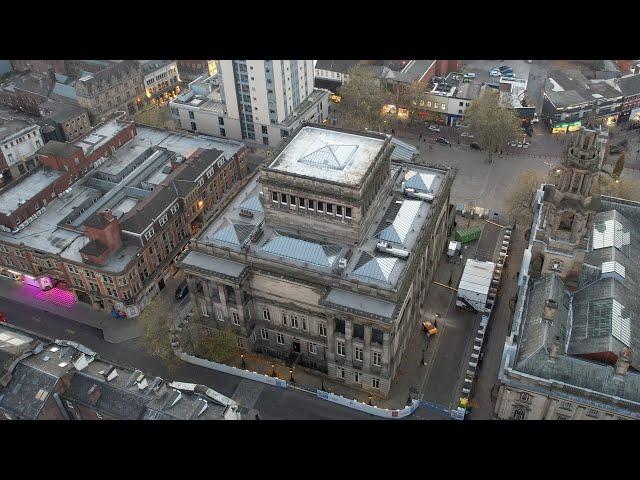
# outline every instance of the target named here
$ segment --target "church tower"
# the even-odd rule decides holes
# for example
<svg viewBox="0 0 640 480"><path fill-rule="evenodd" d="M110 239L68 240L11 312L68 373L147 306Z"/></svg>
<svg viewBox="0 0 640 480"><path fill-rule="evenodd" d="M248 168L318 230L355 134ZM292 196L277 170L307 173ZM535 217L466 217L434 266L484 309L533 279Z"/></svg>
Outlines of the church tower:
<svg viewBox="0 0 640 480"><path fill-rule="evenodd" d="M572 278L576 280L588 246L589 232L592 227L599 196L593 195L599 169L600 155L598 139L599 131L582 127L573 142L565 150L562 162L556 170L557 178L556 185L545 186L540 223L534 241L533 253L540 265L540 274L555 272L570 285Z"/></svg>

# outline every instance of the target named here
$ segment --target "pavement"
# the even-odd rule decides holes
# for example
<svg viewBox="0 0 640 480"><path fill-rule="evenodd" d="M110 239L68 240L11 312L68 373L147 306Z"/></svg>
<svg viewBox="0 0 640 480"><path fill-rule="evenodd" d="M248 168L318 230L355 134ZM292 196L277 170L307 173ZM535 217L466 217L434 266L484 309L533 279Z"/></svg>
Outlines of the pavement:
<svg viewBox="0 0 640 480"><path fill-rule="evenodd" d="M86 326L99 331L106 342L113 343L124 342L139 337L141 333L136 319L115 319L103 311L98 310L79 301L75 301L69 305L51 299L51 296L44 296L42 291L38 288L0 277L0 310L2 310L4 303L8 301L19 303L32 307L41 311L45 314L49 313L69 319L74 323ZM74 332L74 327L68 329Z"/></svg>

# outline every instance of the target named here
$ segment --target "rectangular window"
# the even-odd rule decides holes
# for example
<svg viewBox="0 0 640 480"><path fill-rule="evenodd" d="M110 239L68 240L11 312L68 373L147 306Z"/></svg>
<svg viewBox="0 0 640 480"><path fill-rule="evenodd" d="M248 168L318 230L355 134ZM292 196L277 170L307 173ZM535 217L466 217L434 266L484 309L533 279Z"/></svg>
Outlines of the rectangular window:
<svg viewBox="0 0 640 480"><path fill-rule="evenodd" d="M329 203L327 203L326 206L326 213L329 214L333 214L333 204Z"/></svg>
<svg viewBox="0 0 640 480"><path fill-rule="evenodd" d="M294 315L294 316L291 317L291 327L297 329L299 328L298 319L298 317Z"/></svg>
<svg viewBox="0 0 640 480"><path fill-rule="evenodd" d="M287 324L287 317L285 312L282 312L282 324L286 326Z"/></svg>
<svg viewBox="0 0 640 480"><path fill-rule="evenodd" d="M363 361L363 349L359 347L355 347L354 349L355 355L355 359L359 361Z"/></svg>
<svg viewBox="0 0 640 480"><path fill-rule="evenodd" d="M224 321L224 319L223 312L220 310L216 310L216 313L218 321Z"/></svg>
<svg viewBox="0 0 640 480"><path fill-rule="evenodd" d="M296 206L296 196L292 195L290 195L290 202L289 202L291 206Z"/></svg>
<svg viewBox="0 0 640 480"><path fill-rule="evenodd" d="M350 207L345 207L345 218L350 219L352 218L352 208Z"/></svg>
<svg viewBox="0 0 640 480"><path fill-rule="evenodd" d="M380 379L378 378L372 377L372 388L377 389L381 388L380 387Z"/></svg>
<svg viewBox="0 0 640 480"><path fill-rule="evenodd" d="M262 134L267 135L268 133L268 127L263 125L261 128L262 132Z"/></svg>
<svg viewBox="0 0 640 480"><path fill-rule="evenodd" d="M598 418L599 414L599 411L595 409L591 409L591 408L586 410L586 415L593 418Z"/></svg>
<svg viewBox="0 0 640 480"><path fill-rule="evenodd" d="M301 317L301 323L302 329L303 331L307 331L306 317Z"/></svg>
<svg viewBox="0 0 640 480"><path fill-rule="evenodd" d="M175 203L171 208L170 210L172 214L175 214L179 209L179 203Z"/></svg>
<svg viewBox="0 0 640 480"><path fill-rule="evenodd" d="M299 197L298 198L298 206L303 209L305 208L306 203L305 198Z"/></svg>
<svg viewBox="0 0 640 480"><path fill-rule="evenodd" d="M240 325L239 314L236 312L232 312L233 321L234 325L238 326Z"/></svg>
<svg viewBox="0 0 640 480"><path fill-rule="evenodd" d="M338 216L342 216L343 214L343 207L339 205L336 205L336 215Z"/></svg>
<svg viewBox="0 0 640 480"><path fill-rule="evenodd" d="M224 125L224 118L222 117L218 117L218 121L219 125Z"/></svg>
<svg viewBox="0 0 640 480"><path fill-rule="evenodd" d="M373 352L373 365L376 366L381 366L381 358L382 356L380 352Z"/></svg>
<svg viewBox="0 0 640 480"><path fill-rule="evenodd" d="M270 311L266 308L264 309L263 310L263 319L267 321L270 321Z"/></svg>
<svg viewBox="0 0 640 480"><path fill-rule="evenodd" d="M284 338L283 334L279 333L277 335L277 343L281 345L284 345Z"/></svg>
<svg viewBox="0 0 640 480"><path fill-rule="evenodd" d="M262 330L261 328L261 338L264 340L268 340L269 338L268 334L268 330L263 328Z"/></svg>
<svg viewBox="0 0 640 480"><path fill-rule="evenodd" d="M344 379L345 377L345 372L344 368L338 367L336 369L336 377Z"/></svg>
<svg viewBox="0 0 640 480"><path fill-rule="evenodd" d="M314 210L314 200L310 199L308 201L308 209L312 211Z"/></svg>
<svg viewBox="0 0 640 480"><path fill-rule="evenodd" d="M560 408L567 410L572 410L572 403L570 402L561 402L561 404Z"/></svg>
<svg viewBox="0 0 640 480"><path fill-rule="evenodd" d="M207 307L205 303L202 303L201 306L202 315L206 317L210 316L208 314L208 312Z"/></svg>
<svg viewBox="0 0 640 480"><path fill-rule="evenodd" d="M342 342L338 341L337 344L337 348L336 350L338 355L343 356L345 355L345 344Z"/></svg>
<svg viewBox="0 0 640 480"><path fill-rule="evenodd" d="M308 345L309 353L314 355L317 354L316 348L316 344L310 342Z"/></svg>
<svg viewBox="0 0 640 480"><path fill-rule="evenodd" d="M317 211L321 213L324 212L324 202L320 201L318 201L318 206Z"/></svg>
<svg viewBox="0 0 640 480"><path fill-rule="evenodd" d="M160 218L158 222L161 227L167 222L168 216L166 213L162 218Z"/></svg>
<svg viewBox="0 0 640 480"><path fill-rule="evenodd" d="M276 203L278 202L278 192L272 191L272 201Z"/></svg>
<svg viewBox="0 0 640 480"><path fill-rule="evenodd" d="M222 137L226 137L226 132L224 128L220 128L220 134Z"/></svg>
<svg viewBox="0 0 640 480"><path fill-rule="evenodd" d="M149 240L154 234L155 233L153 227L152 227L144 234L144 238L147 240Z"/></svg>
<svg viewBox="0 0 640 480"><path fill-rule="evenodd" d="M354 382L356 383L360 383L361 375L361 373L357 371L355 372L354 373Z"/></svg>
<svg viewBox="0 0 640 480"><path fill-rule="evenodd" d="M287 195L285 194L281 194L281 203L286 205L287 203Z"/></svg>
<svg viewBox="0 0 640 480"><path fill-rule="evenodd" d="M318 326L318 332L319 336L324 337L326 337L326 327L324 323L319 323Z"/></svg>

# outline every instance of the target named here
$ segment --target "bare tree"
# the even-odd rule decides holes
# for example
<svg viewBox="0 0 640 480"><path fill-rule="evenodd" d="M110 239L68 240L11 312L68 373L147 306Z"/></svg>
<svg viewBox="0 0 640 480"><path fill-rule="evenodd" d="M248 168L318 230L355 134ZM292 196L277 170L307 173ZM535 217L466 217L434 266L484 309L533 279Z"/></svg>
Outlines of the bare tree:
<svg viewBox="0 0 640 480"><path fill-rule="evenodd" d="M196 355L221 363L229 363L240 355L240 349L237 344L237 336L231 328L227 327L221 330L211 329L207 335L201 335L195 349Z"/></svg>
<svg viewBox="0 0 640 480"><path fill-rule="evenodd" d="M521 121L510 108L500 101L499 93L488 89L482 96L475 100L465 112L465 120L479 145L486 150L491 161L494 154L507 146L508 142L516 139L521 133Z"/></svg>
<svg viewBox="0 0 640 480"><path fill-rule="evenodd" d="M533 216L533 207L536 193L542 184L549 180L546 174L531 170L527 170L519 174L510 190L508 192L506 202L505 212L511 220L515 220L519 223L527 225L531 223Z"/></svg>
<svg viewBox="0 0 640 480"><path fill-rule="evenodd" d="M640 180L629 179L625 178L613 178L606 175L600 175L597 185L597 189L596 193L609 196L635 201L640 201Z"/></svg>
<svg viewBox="0 0 640 480"><path fill-rule="evenodd" d="M379 80L371 68L364 66L355 66L348 71L349 81L340 88L339 92L342 98L341 105L341 122L343 127L358 130L381 130L385 119L382 113L382 106L391 102L393 97L386 89L381 88Z"/></svg>
<svg viewBox="0 0 640 480"><path fill-rule="evenodd" d="M179 358L175 356L171 343L170 329L173 318L173 306L168 298L163 295L157 295L151 302L142 312L139 317L138 321L142 334L138 341L140 345L147 353L160 359L169 372L173 372L180 362Z"/></svg>

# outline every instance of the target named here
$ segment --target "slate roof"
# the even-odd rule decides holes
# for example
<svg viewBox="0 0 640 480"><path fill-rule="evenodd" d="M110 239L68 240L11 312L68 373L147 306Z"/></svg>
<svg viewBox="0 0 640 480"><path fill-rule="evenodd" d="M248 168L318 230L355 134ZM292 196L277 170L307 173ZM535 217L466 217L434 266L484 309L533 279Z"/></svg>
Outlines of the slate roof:
<svg viewBox="0 0 640 480"><path fill-rule="evenodd" d="M58 140L50 140L41 148L36 152L37 154L58 156L61 157L68 157L82 152L81 148L69 143L57 141Z"/></svg>
<svg viewBox="0 0 640 480"><path fill-rule="evenodd" d="M57 377L18 362L12 373L12 377L11 381L7 387L0 386L0 408L12 413L22 419L30 419L35 420L39 416L48 396L52 394L58 379Z"/></svg>
<svg viewBox="0 0 640 480"><path fill-rule="evenodd" d="M636 74L634 75L629 75L619 78L617 84L619 88L625 96L630 96L640 94L640 74Z"/></svg>
<svg viewBox="0 0 640 480"><path fill-rule="evenodd" d="M230 244L236 246L240 246L244 244L256 227L253 225L232 223L217 230L211 238L211 239L218 242Z"/></svg>
<svg viewBox="0 0 640 480"><path fill-rule="evenodd" d="M141 71L138 62L133 60L124 60L124 61L117 63L95 73L92 73L90 78L83 77L77 81L84 85L89 93L93 93L94 90L101 88L103 80L105 81L110 85L130 75L130 70ZM142 89L142 85L140 85L140 89Z"/></svg>
<svg viewBox="0 0 640 480"><path fill-rule="evenodd" d="M82 247L79 251L85 254L98 257L99 256L106 251L108 247L102 242L98 238L90 241Z"/></svg>
<svg viewBox="0 0 640 480"><path fill-rule="evenodd" d="M315 66L315 69L330 71L334 72L345 73L353 67L359 64L359 60L318 60Z"/></svg>

